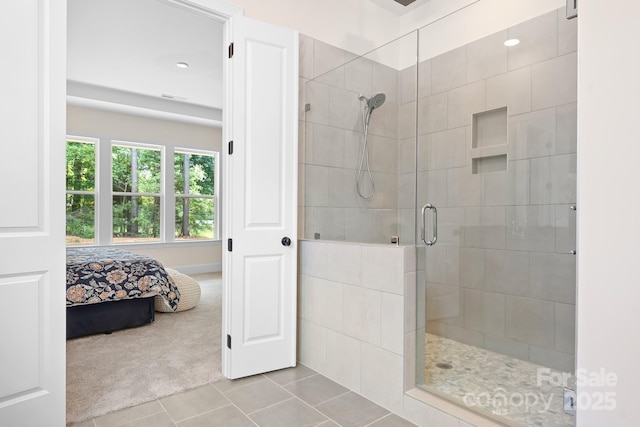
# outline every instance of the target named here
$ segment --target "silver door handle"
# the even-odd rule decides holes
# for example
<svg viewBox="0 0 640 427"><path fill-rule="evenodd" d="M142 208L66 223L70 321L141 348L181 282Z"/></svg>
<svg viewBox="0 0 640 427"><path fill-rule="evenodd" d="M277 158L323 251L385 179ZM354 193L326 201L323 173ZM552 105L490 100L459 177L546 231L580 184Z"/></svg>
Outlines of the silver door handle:
<svg viewBox="0 0 640 427"><path fill-rule="evenodd" d="M431 246L435 244L437 240L437 210L435 206L427 202L422 208L421 215L421 239L427 246ZM432 240L426 240L425 230L426 224L425 214L427 209L432 210L433 212L433 221Z"/></svg>

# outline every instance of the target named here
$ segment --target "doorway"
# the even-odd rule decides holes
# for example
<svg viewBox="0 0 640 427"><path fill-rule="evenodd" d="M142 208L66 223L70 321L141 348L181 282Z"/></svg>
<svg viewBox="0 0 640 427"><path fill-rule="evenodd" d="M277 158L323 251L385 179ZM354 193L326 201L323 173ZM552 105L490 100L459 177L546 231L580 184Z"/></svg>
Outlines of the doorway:
<svg viewBox="0 0 640 427"><path fill-rule="evenodd" d="M67 341L67 422L74 422L217 380L221 377L222 282L220 272L222 265L220 226L203 227L203 233L185 233L183 229L184 210L178 209L181 191L173 184L187 155L215 159L211 172L200 167L196 172L205 176L204 180L191 182L190 200L210 174L217 191L221 167L223 90L223 52L225 20L220 16L173 1L140 0L134 1L68 0L68 87L67 134L75 137L92 138L96 147L95 166L95 210L89 220L95 228L92 244L106 247L125 239L127 250L146 255L195 278L200 282L203 296L195 309L179 313L156 313L154 324L116 332L112 335L96 335ZM112 178L116 176L112 150L118 144L150 148L162 153L162 180L164 184L158 226L148 232L119 237L115 225L118 205L111 205ZM218 203L218 191L205 193L217 199L202 199ZM136 360L134 369L127 360ZM192 218L202 212L192 211ZM218 214L209 219L218 221ZM111 362L95 363L100 359Z"/></svg>

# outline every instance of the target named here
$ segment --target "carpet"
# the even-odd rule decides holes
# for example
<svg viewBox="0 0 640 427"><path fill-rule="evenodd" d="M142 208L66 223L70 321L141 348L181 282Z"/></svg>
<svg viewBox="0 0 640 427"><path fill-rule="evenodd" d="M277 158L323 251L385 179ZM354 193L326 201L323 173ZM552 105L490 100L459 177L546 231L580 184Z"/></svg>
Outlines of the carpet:
<svg viewBox="0 0 640 427"><path fill-rule="evenodd" d="M200 284L202 291L201 300L193 309L175 313L155 313L155 322L140 327L115 332L109 335L103 334L67 340L67 423L75 423L113 411L140 404L219 380L221 376L221 273L192 275Z"/></svg>

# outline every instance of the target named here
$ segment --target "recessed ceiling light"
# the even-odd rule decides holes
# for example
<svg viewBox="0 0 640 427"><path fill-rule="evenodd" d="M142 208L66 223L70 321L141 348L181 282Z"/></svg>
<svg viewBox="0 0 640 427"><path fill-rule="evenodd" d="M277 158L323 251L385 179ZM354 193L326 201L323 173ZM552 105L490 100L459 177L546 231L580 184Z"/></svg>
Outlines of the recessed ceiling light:
<svg viewBox="0 0 640 427"><path fill-rule="evenodd" d="M518 45L520 42L520 40L518 39L508 39L510 40L506 40L504 43L505 46L510 47Z"/></svg>
<svg viewBox="0 0 640 427"><path fill-rule="evenodd" d="M189 64L185 62L177 62L176 65L179 68L185 69L189 67Z"/></svg>

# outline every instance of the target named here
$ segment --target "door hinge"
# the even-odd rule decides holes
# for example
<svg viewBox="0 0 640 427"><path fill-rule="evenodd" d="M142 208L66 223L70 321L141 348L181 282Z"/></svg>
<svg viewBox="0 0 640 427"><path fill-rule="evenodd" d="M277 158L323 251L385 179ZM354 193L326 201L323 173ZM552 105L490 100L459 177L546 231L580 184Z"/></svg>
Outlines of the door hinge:
<svg viewBox="0 0 640 427"><path fill-rule="evenodd" d="M233 154L233 141L229 141L228 146L228 153L229 155Z"/></svg>
<svg viewBox="0 0 640 427"><path fill-rule="evenodd" d="M233 246L232 239L228 239L228 251L231 252L233 248Z"/></svg>
<svg viewBox="0 0 640 427"><path fill-rule="evenodd" d="M227 348L230 349L231 349L231 337L228 333L227 335Z"/></svg>
<svg viewBox="0 0 640 427"><path fill-rule="evenodd" d="M228 57L231 58L233 57L234 53L234 42L230 43L228 50Z"/></svg>

